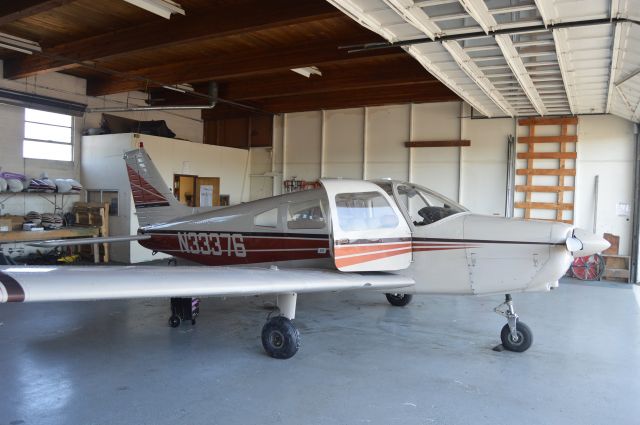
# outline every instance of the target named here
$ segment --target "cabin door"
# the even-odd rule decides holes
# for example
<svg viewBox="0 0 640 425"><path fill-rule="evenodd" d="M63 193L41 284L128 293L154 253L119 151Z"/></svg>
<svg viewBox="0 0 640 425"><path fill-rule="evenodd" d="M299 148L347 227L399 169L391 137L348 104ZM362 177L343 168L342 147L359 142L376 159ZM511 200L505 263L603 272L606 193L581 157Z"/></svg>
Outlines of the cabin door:
<svg viewBox="0 0 640 425"><path fill-rule="evenodd" d="M376 184L364 181L340 180L321 180L322 184L327 193L331 211L331 220L335 266L342 271L389 271L406 269L412 262L412 248L411 231L395 202Z"/></svg>

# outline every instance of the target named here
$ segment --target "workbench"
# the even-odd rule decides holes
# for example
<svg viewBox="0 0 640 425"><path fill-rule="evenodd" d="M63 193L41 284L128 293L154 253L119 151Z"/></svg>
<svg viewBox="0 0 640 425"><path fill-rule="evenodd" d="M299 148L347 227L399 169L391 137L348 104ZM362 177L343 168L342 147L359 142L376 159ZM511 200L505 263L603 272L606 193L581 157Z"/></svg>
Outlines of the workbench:
<svg viewBox="0 0 640 425"><path fill-rule="evenodd" d="M100 235L100 228L91 226L74 226L70 227L66 227L54 230L36 231L18 231L0 232L0 245L4 244L23 243L62 239L96 237ZM94 262L99 264L99 251L98 244L93 244Z"/></svg>

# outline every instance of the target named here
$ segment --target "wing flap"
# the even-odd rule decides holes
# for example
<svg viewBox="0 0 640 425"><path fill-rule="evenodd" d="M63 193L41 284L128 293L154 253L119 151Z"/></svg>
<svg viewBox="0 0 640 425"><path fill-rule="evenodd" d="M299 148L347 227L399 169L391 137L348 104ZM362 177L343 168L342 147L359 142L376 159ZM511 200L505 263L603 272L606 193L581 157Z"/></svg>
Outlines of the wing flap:
<svg viewBox="0 0 640 425"><path fill-rule="evenodd" d="M416 283L411 278L390 273L347 273L329 270L245 268L235 267L176 267L144 266L77 266L49 267L16 266L12 267L0 267L0 302L75 301L81 300L186 297L199 296L203 297L246 296L268 294L323 292L362 289L375 289L382 290L409 287Z"/></svg>

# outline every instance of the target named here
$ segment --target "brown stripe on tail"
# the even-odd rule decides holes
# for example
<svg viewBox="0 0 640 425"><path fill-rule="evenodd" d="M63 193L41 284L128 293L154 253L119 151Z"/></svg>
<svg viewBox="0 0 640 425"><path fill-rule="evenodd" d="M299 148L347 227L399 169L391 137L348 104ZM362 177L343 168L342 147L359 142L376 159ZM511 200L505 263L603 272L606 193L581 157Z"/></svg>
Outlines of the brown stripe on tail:
<svg viewBox="0 0 640 425"><path fill-rule="evenodd" d="M0 284L3 285L8 295L7 302L24 302L25 298L25 293L23 287L12 277L1 271L0 272Z"/></svg>

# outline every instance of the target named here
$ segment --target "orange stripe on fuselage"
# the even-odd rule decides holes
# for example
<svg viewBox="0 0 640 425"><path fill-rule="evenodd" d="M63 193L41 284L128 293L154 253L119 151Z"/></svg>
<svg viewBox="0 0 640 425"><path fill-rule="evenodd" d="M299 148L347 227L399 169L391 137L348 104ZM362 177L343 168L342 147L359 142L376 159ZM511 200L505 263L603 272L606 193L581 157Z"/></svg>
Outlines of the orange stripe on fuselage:
<svg viewBox="0 0 640 425"><path fill-rule="evenodd" d="M373 253L351 257L341 258L336 258L335 263L338 268L346 267L362 263L381 259L393 256L411 253L412 249L410 247L397 250Z"/></svg>
<svg viewBox="0 0 640 425"><path fill-rule="evenodd" d="M413 245L409 243L401 243L397 244L383 244L360 246L352 246L336 247L335 252L336 256L335 263L338 268L346 267L372 261L413 252L437 251L456 250L477 247L477 245L438 243L414 243Z"/></svg>
<svg viewBox="0 0 640 425"><path fill-rule="evenodd" d="M336 256L345 256L357 254L363 254L371 252L375 252L385 250L395 249L402 248L407 248L411 247L411 242L400 242L402 243L381 244L369 245L361 246L363 245L343 246L336 246L335 249Z"/></svg>

